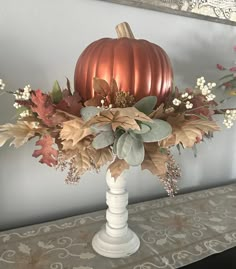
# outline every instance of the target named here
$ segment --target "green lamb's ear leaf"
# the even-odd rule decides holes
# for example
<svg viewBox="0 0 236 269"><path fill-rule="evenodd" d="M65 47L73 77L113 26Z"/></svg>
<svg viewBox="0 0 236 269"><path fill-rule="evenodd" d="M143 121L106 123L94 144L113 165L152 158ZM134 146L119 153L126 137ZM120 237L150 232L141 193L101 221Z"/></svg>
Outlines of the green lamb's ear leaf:
<svg viewBox="0 0 236 269"><path fill-rule="evenodd" d="M112 144L113 144L114 140L114 136L112 131L108 131L106 132L102 132L94 138L93 143L92 141L92 146L96 149L101 149L106 147Z"/></svg>
<svg viewBox="0 0 236 269"><path fill-rule="evenodd" d="M171 134L172 130L172 129L171 125L167 122L162 120L156 119L154 119L153 122L145 122L151 129L151 131L147 133L143 134L141 134L141 136L144 142L155 142L160 141L166 138Z"/></svg>
<svg viewBox="0 0 236 269"><path fill-rule="evenodd" d="M123 159L127 156L131 149L133 141L134 141L132 137L131 137L129 133L125 133L121 135L116 144L117 155L119 159Z"/></svg>
<svg viewBox="0 0 236 269"><path fill-rule="evenodd" d="M96 115L101 111L101 109L93 106L86 106L88 107L83 107L80 111L81 116L84 121L88 121L89 120Z"/></svg>
<svg viewBox="0 0 236 269"><path fill-rule="evenodd" d="M143 141L138 139L132 138L133 139L132 143L131 148L128 154L124 159L128 164L132 166L136 166L140 165L143 161L144 160L145 152L144 148Z"/></svg>
<svg viewBox="0 0 236 269"><path fill-rule="evenodd" d="M141 123L138 125L140 126L140 130L131 130L136 134L144 134L150 131L151 129L148 125Z"/></svg>
<svg viewBox="0 0 236 269"><path fill-rule="evenodd" d="M53 85L53 88L51 94L52 99L53 103L57 104L58 103L62 100L63 97L61 89L59 84L57 80L56 80Z"/></svg>
<svg viewBox="0 0 236 269"><path fill-rule="evenodd" d="M147 115L149 115L153 110L156 105L157 101L157 97L155 96L147 96L143 98L137 102L137 103L133 106L137 109Z"/></svg>
<svg viewBox="0 0 236 269"><path fill-rule="evenodd" d="M112 131L112 128L110 123L106 125L99 126L99 124L95 124L90 127L91 129L94 133L107 132Z"/></svg>

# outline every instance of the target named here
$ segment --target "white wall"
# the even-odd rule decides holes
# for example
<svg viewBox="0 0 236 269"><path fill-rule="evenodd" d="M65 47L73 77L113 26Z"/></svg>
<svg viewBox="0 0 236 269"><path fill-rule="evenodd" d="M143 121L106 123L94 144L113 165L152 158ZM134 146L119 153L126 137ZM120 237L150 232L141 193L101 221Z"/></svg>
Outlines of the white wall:
<svg viewBox="0 0 236 269"><path fill-rule="evenodd" d="M65 83L65 76L73 82L73 74L76 61L83 49L94 40L104 37L116 37L114 26L123 21L128 21L131 26L136 37L146 39L158 44L166 50L170 57L174 66L176 84L184 87L193 85L197 77L203 75L211 81L215 80L221 75L214 66L218 63L231 65L233 61L233 53L232 48L235 43L236 27L146 10L91 0L10 0L6 1L0 0L0 77L4 79L7 84L7 89L14 90L29 83L34 88L49 89L57 78L61 84ZM106 187L104 179L105 172L104 168L99 174L93 173L86 173L78 186L66 186L63 181L65 174L41 164L36 159L31 157L35 144L32 142L17 150L5 146L0 149L0 229L5 229L69 215L96 210L105 207L105 193ZM214 139L198 146L198 158L194 158L191 150L184 151L181 156L175 154L182 168L183 174L180 185L182 190L197 189L231 182L236 176L236 169L234 165L236 160L236 145L235 141L236 127L230 130L215 134ZM131 202L154 198L166 194L156 178L146 171L142 172L138 168L130 170L128 186ZM12 97L5 95L0 97L0 124L10 121L14 113Z"/></svg>

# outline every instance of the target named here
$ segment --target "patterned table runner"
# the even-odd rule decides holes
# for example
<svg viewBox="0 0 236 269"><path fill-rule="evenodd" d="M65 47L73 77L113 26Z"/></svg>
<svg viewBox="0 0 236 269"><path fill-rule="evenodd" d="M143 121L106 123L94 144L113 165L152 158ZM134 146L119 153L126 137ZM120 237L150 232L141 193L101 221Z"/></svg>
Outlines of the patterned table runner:
<svg viewBox="0 0 236 269"><path fill-rule="evenodd" d="M174 269L195 262L208 256L236 246L236 184L235 184L178 196L174 198L165 198L136 204L129 206L129 225L137 234L141 241L141 246L138 252L131 256L123 259L112 259L102 257L94 252L91 246L91 241L93 236L105 222L105 211L101 211L42 224L12 230L0 233L0 269L7 269L132 269Z"/></svg>

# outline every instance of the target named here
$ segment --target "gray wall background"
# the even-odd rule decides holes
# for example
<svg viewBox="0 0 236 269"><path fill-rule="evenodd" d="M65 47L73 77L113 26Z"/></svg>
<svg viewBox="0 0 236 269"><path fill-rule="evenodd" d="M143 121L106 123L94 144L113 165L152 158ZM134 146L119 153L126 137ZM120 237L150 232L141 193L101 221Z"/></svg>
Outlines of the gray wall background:
<svg viewBox="0 0 236 269"><path fill-rule="evenodd" d="M232 48L235 44L236 28L232 26L141 9L124 6L92 0L10 0L6 1L0 0L0 76L7 84L7 89L14 90L29 84L34 88L49 90L56 78L64 86L66 76L73 82L73 74L76 61L83 49L94 40L104 37L116 37L115 26L122 21L128 21L131 26L136 37L146 39L158 44L164 48L169 55L174 67L176 84L182 88L195 84L196 78L203 75L210 81L216 81L222 74L214 67L217 63L232 65L235 59ZM5 146L0 149L0 229L8 229L19 226L96 210L105 207L105 168L98 175L94 172L85 174L78 186L69 186L64 184L65 174L41 164L31 156L34 149L34 141L17 150ZM180 157L176 151L175 156L182 169L182 178L179 185L182 191L194 190L232 182L236 177L236 145L235 141L236 127L215 134L214 139L203 143L198 146L198 157L194 158L191 150L184 151ZM141 172L140 167L129 170L128 187L131 203L166 195L159 181L147 171ZM13 100L11 96L4 95L0 96L0 124L12 121L14 115ZM218 118L219 124L222 118Z"/></svg>

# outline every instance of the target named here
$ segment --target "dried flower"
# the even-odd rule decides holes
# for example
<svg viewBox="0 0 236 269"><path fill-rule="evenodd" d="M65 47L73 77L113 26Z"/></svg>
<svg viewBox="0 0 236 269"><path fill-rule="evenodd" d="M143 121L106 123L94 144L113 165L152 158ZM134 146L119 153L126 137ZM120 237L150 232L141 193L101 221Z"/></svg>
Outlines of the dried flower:
<svg viewBox="0 0 236 269"><path fill-rule="evenodd" d="M120 90L116 92L114 106L117 107L123 108L128 107L130 107L134 105L135 101L135 99L133 95L132 95L128 92L120 91Z"/></svg>

